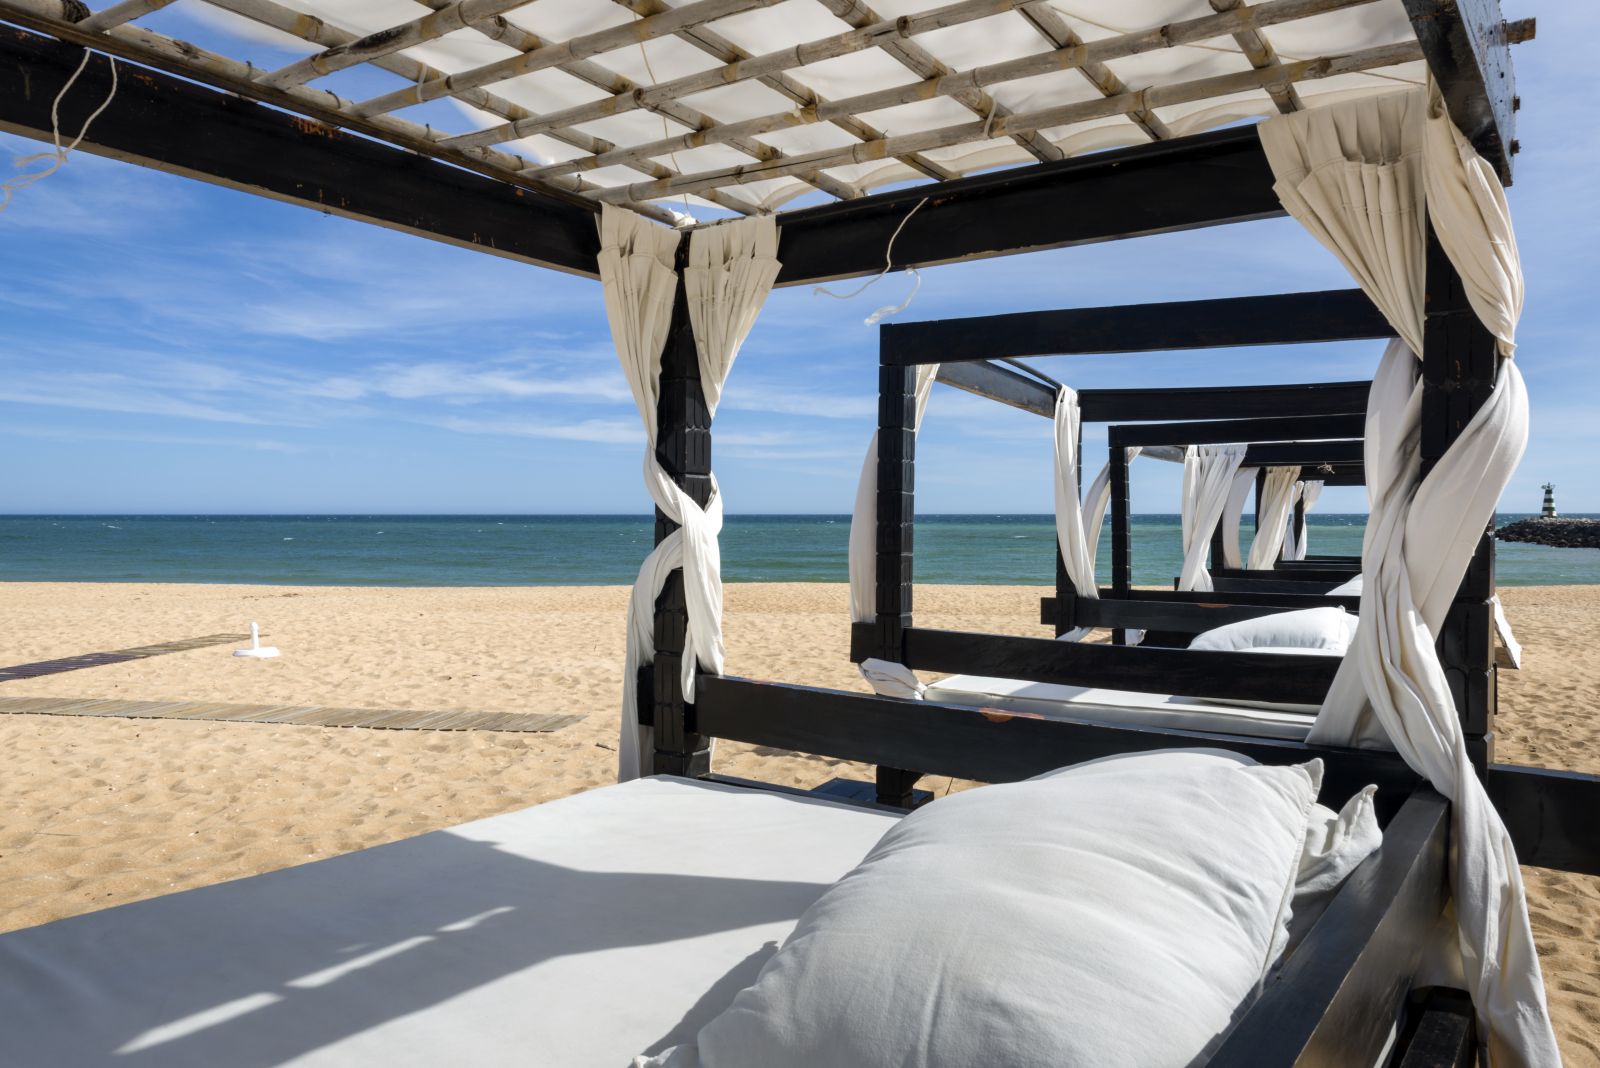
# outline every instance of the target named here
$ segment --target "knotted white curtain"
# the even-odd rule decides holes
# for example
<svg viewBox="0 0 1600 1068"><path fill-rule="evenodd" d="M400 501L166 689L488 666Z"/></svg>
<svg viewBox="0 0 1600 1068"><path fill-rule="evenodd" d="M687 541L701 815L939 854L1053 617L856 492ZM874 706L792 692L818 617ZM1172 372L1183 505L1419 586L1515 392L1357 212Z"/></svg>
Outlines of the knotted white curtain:
<svg viewBox="0 0 1600 1068"><path fill-rule="evenodd" d="M1272 570L1284 543L1294 500L1297 479L1300 469L1296 466L1275 466L1267 468L1257 525L1248 556L1247 567L1252 570Z"/></svg>
<svg viewBox="0 0 1600 1068"><path fill-rule="evenodd" d="M1094 555L1088 540L1078 486L1079 438L1081 414L1076 392L1063 385L1057 392L1054 413L1054 471L1055 525L1058 545L1067 575L1077 596L1098 600ZM1091 632L1091 628L1077 628L1062 636L1068 640L1079 640ZM1109 464L1106 468L1105 494L1109 497ZM1103 516L1104 503L1099 508Z"/></svg>
<svg viewBox="0 0 1600 1068"><path fill-rule="evenodd" d="M1097 474L1083 497L1081 511L1084 527L1085 543L1089 560L1094 563L1098 558L1098 545L1110 498L1110 464L1109 459ZM1124 449L1125 463L1130 464L1142 451L1142 446L1129 446Z"/></svg>
<svg viewBox="0 0 1600 1068"><path fill-rule="evenodd" d="M1182 506L1182 540L1184 557L1178 585L1180 591L1209 591L1213 589L1211 577L1205 565L1211 535L1221 518L1246 449L1244 444L1189 446L1185 448Z"/></svg>
<svg viewBox="0 0 1600 1068"><path fill-rule="evenodd" d="M1308 551L1309 526L1305 519L1319 499L1325 483L1320 480L1307 480L1297 484L1297 499L1301 504L1301 521L1290 525L1285 545L1285 558L1291 560L1304 560Z"/></svg>
<svg viewBox="0 0 1600 1068"><path fill-rule="evenodd" d="M1526 443L1528 399L1512 356L1523 280L1504 194L1494 173L1450 122L1436 87L1358 100L1271 119L1261 125L1261 137L1285 208L1344 262L1401 337L1389 345L1372 384L1364 448L1370 512L1364 543L1360 625L1312 732L1312 741L1333 744L1391 745L1453 803L1453 880L1459 954L1494 1067L1560 1065L1516 859L1505 827L1472 767L1434 640L1467 564ZM1428 219L1463 280L1475 312L1500 342L1501 362L1492 395L1425 479L1421 477L1418 430L1422 397L1416 354L1421 351L1426 225Z"/></svg>
<svg viewBox="0 0 1600 1068"><path fill-rule="evenodd" d="M1240 529L1244 504L1255 481L1259 467L1242 467L1235 473L1226 504L1222 521L1222 541L1224 564L1227 568L1238 569L1244 566L1240 546Z"/></svg>
<svg viewBox="0 0 1600 1068"><path fill-rule="evenodd" d="M618 772L620 782L652 771L653 729L637 722L637 678L639 668L654 661L654 604L671 572L682 567L688 620L681 679L685 699L693 701L696 666L720 675L725 658L721 627L722 593L718 536L722 522L722 500L713 477L711 498L703 510L660 465L655 456L661 354L667 338L677 284L676 254L681 235L607 204L600 215L601 247L598 261L609 325L621 364L647 432L643 477L655 505L680 527L660 542L644 561L630 597ZM733 361L777 275L776 226L771 217L756 217L697 231L691 235L685 289L705 398L713 413Z"/></svg>
<svg viewBox="0 0 1600 1068"><path fill-rule="evenodd" d="M848 563L852 622L872 622L876 614L876 511L878 447L878 435L875 430L865 456L854 502L849 538ZM905 665L868 657L858 667L863 677L880 695L920 699L926 688ZM914 382L915 400L913 432L919 431L938 368L937 364L916 365Z"/></svg>

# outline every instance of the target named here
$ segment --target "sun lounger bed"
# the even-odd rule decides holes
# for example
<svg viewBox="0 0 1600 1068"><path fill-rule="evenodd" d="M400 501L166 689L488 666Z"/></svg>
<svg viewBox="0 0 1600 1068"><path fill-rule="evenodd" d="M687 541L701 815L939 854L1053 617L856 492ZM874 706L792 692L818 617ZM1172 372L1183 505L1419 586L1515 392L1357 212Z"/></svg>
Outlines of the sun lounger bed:
<svg viewBox="0 0 1600 1068"><path fill-rule="evenodd" d="M302 866L98 912L0 937L0 1061L15 1068L327 1066L471 1065L626 1066L634 1056L688 1039L748 984L814 898L859 861L896 815L783 792L657 776Z"/></svg>

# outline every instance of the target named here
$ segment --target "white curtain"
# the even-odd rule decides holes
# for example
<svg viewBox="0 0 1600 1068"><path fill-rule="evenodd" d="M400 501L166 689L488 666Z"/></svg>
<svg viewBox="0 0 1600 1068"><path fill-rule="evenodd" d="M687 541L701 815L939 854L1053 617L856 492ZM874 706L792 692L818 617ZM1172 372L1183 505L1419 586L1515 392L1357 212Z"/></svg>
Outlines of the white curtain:
<svg viewBox="0 0 1600 1068"><path fill-rule="evenodd" d="M1078 484L1078 455L1081 415L1076 392L1067 386L1058 388L1054 412L1054 474L1055 524L1058 546L1068 577L1078 597L1098 599L1094 556L1088 542ZM1092 628L1079 627L1062 636L1068 640L1079 640L1089 634ZM1105 494L1109 497L1109 465L1107 465Z"/></svg>
<svg viewBox="0 0 1600 1068"><path fill-rule="evenodd" d="M1240 546L1240 529L1244 505L1254 484L1259 468L1255 467L1241 467L1235 474L1223 515L1222 526L1223 564L1226 568L1237 569L1244 567Z"/></svg>
<svg viewBox="0 0 1600 1068"><path fill-rule="evenodd" d="M1256 529L1248 556L1247 567L1252 570L1273 570L1284 544L1287 527L1292 513L1296 484L1300 469L1296 466L1275 466L1267 468Z"/></svg>
<svg viewBox="0 0 1600 1068"><path fill-rule="evenodd" d="M876 615L876 515L878 436L875 430L865 456L857 488L849 533L848 565L852 622L872 622ZM912 671L901 664L869 657L858 666L863 676L880 695L919 699L925 688ZM913 433L919 431L938 368L937 364L916 365L914 382L915 398Z"/></svg>
<svg viewBox="0 0 1600 1068"><path fill-rule="evenodd" d="M654 504L680 527L656 546L644 561L630 597L618 774L622 782L652 771L653 729L637 722L637 671L654 660L654 605L671 571L682 568L688 619L681 683L686 700L693 701L696 667L720 674L725 660L721 627L722 593L718 536L722 522L722 501L713 477L711 499L703 510L657 462L655 455L661 353L667 338L677 284L676 256L680 235L622 209L604 205L600 216L601 248L598 260L609 324L619 359L647 432L643 475ZM706 400L713 412L740 346L776 276L776 225L771 217L756 217L693 232L684 285Z"/></svg>
<svg viewBox="0 0 1600 1068"><path fill-rule="evenodd" d="M1184 557L1178 585L1180 591L1210 591L1213 587L1210 575L1205 566L1211 535L1221 518L1246 449L1244 444L1206 445L1185 448L1182 507L1182 540Z"/></svg>
<svg viewBox="0 0 1600 1068"><path fill-rule="evenodd" d="M1520 373L1511 358L1522 297L1521 270L1504 195L1494 174L1450 122L1436 88L1353 101L1270 119L1259 130L1285 208L1343 261L1401 337L1388 347L1372 385L1364 447L1370 511L1364 543L1360 626L1310 737L1323 744L1391 746L1453 803L1453 869L1456 946L1494 1068L1560 1065L1511 839L1471 764L1434 640L1471 555L1526 444L1528 402ZM1419 426L1422 393L1416 356L1422 341L1425 229L1428 218L1469 291L1474 311L1499 340L1502 357L1491 396L1424 480L1420 473Z"/></svg>
<svg viewBox="0 0 1600 1068"><path fill-rule="evenodd" d="M1305 560L1308 551L1309 525L1305 520L1319 498L1324 487L1324 482L1320 480L1307 480L1297 484L1297 497L1302 506L1300 512L1301 522L1291 524L1285 547L1285 558L1291 560Z"/></svg>
<svg viewBox="0 0 1600 1068"><path fill-rule="evenodd" d="M1097 474L1083 497L1081 512L1083 518L1086 549L1091 562L1098 560L1098 546L1104 520L1110 500L1110 488L1109 479L1111 466L1109 460ZM1125 463L1130 464L1142 451L1142 446L1129 446L1124 449Z"/></svg>

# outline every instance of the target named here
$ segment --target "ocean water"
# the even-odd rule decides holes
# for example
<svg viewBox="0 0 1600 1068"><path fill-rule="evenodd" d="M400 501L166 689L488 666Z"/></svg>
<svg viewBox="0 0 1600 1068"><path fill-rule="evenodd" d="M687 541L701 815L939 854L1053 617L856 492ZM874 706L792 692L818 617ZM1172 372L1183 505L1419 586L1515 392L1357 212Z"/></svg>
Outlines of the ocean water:
<svg viewBox="0 0 1600 1068"><path fill-rule="evenodd" d="M652 524L647 518L626 516L0 516L0 581L117 581L309 585L466 586L628 584L651 546ZM917 520L915 570L919 583L1052 584L1054 524L1048 515L924 515ZM726 521L721 540L725 581L845 581L848 516L731 516ZM1501 585L1600 584L1600 551L1502 543L1497 555ZM1169 584L1180 567L1180 525L1175 514L1133 517L1134 580L1139 584ZM1310 543L1312 553L1359 554L1365 516L1312 513ZM1102 538L1098 574L1109 576L1109 538Z"/></svg>

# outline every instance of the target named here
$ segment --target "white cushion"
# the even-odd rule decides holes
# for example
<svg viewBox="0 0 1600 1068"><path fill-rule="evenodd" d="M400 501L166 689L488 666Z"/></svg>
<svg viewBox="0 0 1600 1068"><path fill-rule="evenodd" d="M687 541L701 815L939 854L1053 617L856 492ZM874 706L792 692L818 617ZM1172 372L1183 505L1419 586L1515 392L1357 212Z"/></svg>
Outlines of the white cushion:
<svg viewBox="0 0 1600 1068"><path fill-rule="evenodd" d="M1382 834L1374 808L1375 786L1367 786L1349 799L1338 813L1320 804L1314 805L1308 820L1307 832L1296 882L1293 909L1296 926L1307 924L1320 915L1348 875L1381 844Z"/></svg>
<svg viewBox="0 0 1600 1068"><path fill-rule="evenodd" d="M1296 740L1306 739L1317 711L1315 706L1279 706L1261 709L1245 708L1241 702L1212 702L1183 696L1031 682L1020 680L956 674L928 686L925 692L927 701L1026 713L1052 719L1126 726L1145 726Z"/></svg>
<svg viewBox="0 0 1600 1068"><path fill-rule="evenodd" d="M864 861L819 898L757 980L687 1045L636 1064L677 1068L932 1068L1060 1068L1064 1065L1188 1066L1225 1031L1238 1008L1252 997L1281 944L1321 766L1258 767L1230 753L1166 751L1100 761L1021 783L981 788L938 800L892 827Z"/></svg>
<svg viewBox="0 0 1600 1068"><path fill-rule="evenodd" d="M1328 596L1359 596L1363 589L1363 576L1359 574L1353 578L1335 587L1328 592Z"/></svg>
<svg viewBox="0 0 1600 1068"><path fill-rule="evenodd" d="M1318 650L1335 655L1344 655L1360 618L1337 607L1321 607L1273 614L1221 626L1197 635L1190 644L1189 649L1204 651Z"/></svg>

